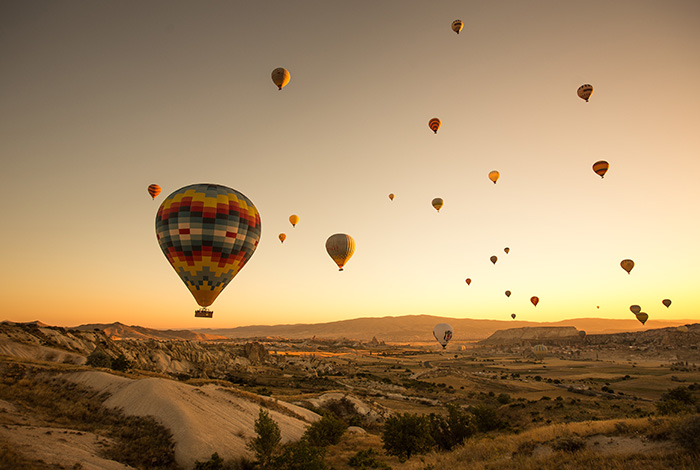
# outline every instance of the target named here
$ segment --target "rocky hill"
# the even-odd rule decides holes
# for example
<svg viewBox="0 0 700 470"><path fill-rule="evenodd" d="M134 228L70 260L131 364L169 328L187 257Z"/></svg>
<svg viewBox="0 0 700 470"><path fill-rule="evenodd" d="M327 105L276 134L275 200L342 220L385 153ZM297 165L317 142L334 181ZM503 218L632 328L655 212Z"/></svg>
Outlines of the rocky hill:
<svg viewBox="0 0 700 470"><path fill-rule="evenodd" d="M503 330L498 330L486 339L477 344L486 346L491 345L499 345L516 344L520 345L541 343L544 344L550 344L581 343L582 339L579 335L579 331L573 326L565 327L530 327L514 328Z"/></svg>
<svg viewBox="0 0 700 470"><path fill-rule="evenodd" d="M118 322L108 324L87 324L78 326L73 329L84 331L102 330L109 338L117 340L130 339L146 340L147 339L163 341L163 340L172 341L182 340L185 341L212 341L226 339L228 338L224 336L202 333L186 330L159 330L136 326L128 326Z"/></svg>

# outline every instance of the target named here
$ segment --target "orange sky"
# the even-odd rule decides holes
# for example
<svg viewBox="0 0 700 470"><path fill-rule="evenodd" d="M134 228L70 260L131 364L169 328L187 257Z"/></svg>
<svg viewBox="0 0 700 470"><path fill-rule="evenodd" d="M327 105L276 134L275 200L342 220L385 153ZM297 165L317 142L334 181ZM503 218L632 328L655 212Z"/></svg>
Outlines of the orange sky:
<svg viewBox="0 0 700 470"><path fill-rule="evenodd" d="M0 4L0 103L3 213L1 284L5 319L67 325L114 321L158 328L222 327L255 324L319 322L366 316L418 314L459 317L545 321L579 317L630 318L629 304L638 304L653 318L700 319L698 279L700 222L695 209L700 196L700 94L700 5L697 1L481 2L440 1L316 2L42 1ZM193 319L194 301L161 252L154 234L154 214L164 197L183 186L204 181L234 187L252 200L262 215L262 239L251 260L215 302L212 320ZM341 274L324 250L325 238L338 231L353 235L358 249ZM282 66L292 72L290 85L279 92L270 79L272 69ZM601 159L611 162L604 180L593 173L590 165ZM575 96L583 82L595 86L589 104ZM145 191L150 182L162 185L163 193L153 202ZM618 266L624 257L636 260L630 276ZM437 136L427 127L431 117L443 120ZM446 201L439 215L429 204L437 196ZM459 36L449 24L459 17L466 25ZM495 168L502 174L495 186L486 177ZM294 212L302 219L294 230L286 219ZM542 299L535 309L528 300L534 294ZM281 231L289 235L283 246L276 238ZM674 301L668 310L660 303L665 297Z"/></svg>

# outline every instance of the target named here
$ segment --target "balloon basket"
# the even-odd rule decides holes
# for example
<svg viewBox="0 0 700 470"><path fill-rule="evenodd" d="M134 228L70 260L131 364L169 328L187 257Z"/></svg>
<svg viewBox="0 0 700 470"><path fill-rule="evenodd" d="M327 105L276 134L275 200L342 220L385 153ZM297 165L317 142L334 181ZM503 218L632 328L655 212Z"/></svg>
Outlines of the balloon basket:
<svg viewBox="0 0 700 470"><path fill-rule="evenodd" d="M202 309L195 310L195 317L202 318L212 318L213 314L213 311L205 308L200 308Z"/></svg>

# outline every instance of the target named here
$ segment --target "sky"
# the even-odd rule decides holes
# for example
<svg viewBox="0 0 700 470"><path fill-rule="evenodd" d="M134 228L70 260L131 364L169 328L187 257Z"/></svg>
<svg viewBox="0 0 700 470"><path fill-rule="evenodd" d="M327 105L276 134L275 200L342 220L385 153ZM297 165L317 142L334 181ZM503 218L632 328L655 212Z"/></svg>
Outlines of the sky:
<svg viewBox="0 0 700 470"><path fill-rule="evenodd" d="M2 320L34 321L66 326L117 321L155 328L213 328L286 323L314 323L354 318L424 314L450 317L550 321L582 317L633 318L628 306L638 303L651 318L700 320L700 220L697 209L700 198L700 3L696 1L451 1L387 0L266 2L151 0L5 0L0 3L0 129L2 220L0 235ZM173 191L193 183L218 183L238 190L253 202L261 214L262 235L255 254L213 304L213 319L194 319L195 301L159 249L153 225L159 204ZM349 233L356 241L356 252L341 273L325 251L325 240L334 233ZM291 82L279 92L269 76L277 66L290 70ZM587 82L595 88L588 104L576 96L576 89ZM590 167L599 159L611 166L603 180ZM153 182L164 190L153 202L146 191ZM625 257L636 261L630 275L619 267ZM427 126L433 116L443 121L436 135ZM465 24L459 36L449 26L459 17ZM438 214L430 204L438 196L446 202ZM494 186L487 174L496 168L502 176ZM291 213L301 217L295 229L287 221ZM537 308L528 299L539 296Z"/></svg>

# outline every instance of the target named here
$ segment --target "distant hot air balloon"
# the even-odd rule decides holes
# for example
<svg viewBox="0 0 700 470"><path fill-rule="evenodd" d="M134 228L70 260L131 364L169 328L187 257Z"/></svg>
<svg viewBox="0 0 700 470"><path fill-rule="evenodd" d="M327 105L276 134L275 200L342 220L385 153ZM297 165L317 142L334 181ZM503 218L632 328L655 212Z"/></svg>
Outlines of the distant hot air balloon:
<svg viewBox="0 0 700 470"><path fill-rule="evenodd" d="M391 201L393 201L395 197L396 196L392 193L390 193L389 196L388 196Z"/></svg>
<svg viewBox="0 0 700 470"><path fill-rule="evenodd" d="M463 27L463 22L459 19L455 20L454 20L451 25L452 30L456 33L459 34Z"/></svg>
<svg viewBox="0 0 700 470"><path fill-rule="evenodd" d="M506 296L509 297L511 296L511 292L510 290L506 290L505 293Z"/></svg>
<svg viewBox="0 0 700 470"><path fill-rule="evenodd" d="M299 221L300 220L298 215L291 215L289 218L289 220L294 228Z"/></svg>
<svg viewBox="0 0 700 470"><path fill-rule="evenodd" d="M280 238L281 244L282 242L283 244L287 237L285 233L280 233L278 236L279 240Z"/></svg>
<svg viewBox="0 0 700 470"><path fill-rule="evenodd" d="M153 200L154 199L159 195L161 191L161 187L156 184L152 184L148 186L148 192L151 196Z"/></svg>
<svg viewBox="0 0 700 470"><path fill-rule="evenodd" d="M467 278L465 281L467 285L470 285L472 281L471 278Z"/></svg>
<svg viewBox="0 0 700 470"><path fill-rule="evenodd" d="M602 178L603 178L609 168L609 163L606 161L602 161L602 160L594 163L592 167L593 171L597 174Z"/></svg>
<svg viewBox="0 0 700 470"><path fill-rule="evenodd" d="M532 296L530 300L532 304L536 307L539 301L539 298L536 296Z"/></svg>
<svg viewBox="0 0 700 470"><path fill-rule="evenodd" d="M497 256L494 255L490 257L490 261L495 265L498 260Z"/></svg>
<svg viewBox="0 0 700 470"><path fill-rule="evenodd" d="M512 313L511 316L512 319L515 319L516 318L516 314L514 313Z"/></svg>
<svg viewBox="0 0 700 470"><path fill-rule="evenodd" d="M532 348L533 354L540 360L547 356L548 351L548 348L544 345L540 344L535 346Z"/></svg>
<svg viewBox="0 0 700 470"><path fill-rule="evenodd" d="M343 267L352 256L355 250L355 242L353 238L346 234L339 233L330 236L326 242L326 249L328 253L333 260L339 266L339 271L343 271Z"/></svg>
<svg viewBox="0 0 700 470"><path fill-rule="evenodd" d="M443 207L444 203L443 199L441 198L434 198L432 201L432 206L439 212L442 207Z"/></svg>
<svg viewBox="0 0 700 470"><path fill-rule="evenodd" d="M436 118L431 118L433 119L430 119L428 124L430 129L431 129L436 135L438 130L441 125L441 123L440 119Z"/></svg>
<svg viewBox="0 0 700 470"><path fill-rule="evenodd" d="M629 274L630 274L635 265L634 261L630 259L625 259L620 262L620 266Z"/></svg>
<svg viewBox="0 0 700 470"><path fill-rule="evenodd" d="M582 340L583 339L585 338L587 334L586 331L582 330L578 332L578 334Z"/></svg>
<svg viewBox="0 0 700 470"><path fill-rule="evenodd" d="M510 248L509 247L505 247L504 250L505 253L508 254L510 250Z"/></svg>
<svg viewBox="0 0 700 470"><path fill-rule="evenodd" d="M641 322L644 325L648 319L649 318L648 314L644 313L645 312L641 312L637 314L636 315L637 320Z"/></svg>
<svg viewBox="0 0 700 470"><path fill-rule="evenodd" d="M641 311L641 307L638 305L631 305L630 308L629 308L632 313L636 315L640 313Z"/></svg>
<svg viewBox="0 0 700 470"><path fill-rule="evenodd" d="M689 329L686 325L681 325L676 328L677 332L686 333L690 330Z"/></svg>
<svg viewBox="0 0 700 470"><path fill-rule="evenodd" d="M232 188L215 184L193 184L179 189L169 195L158 209L155 221L156 236L161 249L170 263L202 308L196 311L196 316L211 317L212 311L206 310L249 260L258 245L261 233L261 220L257 209L247 197Z"/></svg>
<svg viewBox="0 0 700 470"><path fill-rule="evenodd" d="M488 176L491 181L495 184L496 184L500 176L500 173L496 170L492 170L494 171L489 172Z"/></svg>
<svg viewBox="0 0 700 470"><path fill-rule="evenodd" d="M273 70L271 76L273 83L277 85L279 90L280 90L289 83L291 77L289 71L284 68L280 67Z"/></svg>
<svg viewBox="0 0 700 470"><path fill-rule="evenodd" d="M668 308L671 304L672 303L670 299L664 299L663 301L662 299L662 304Z"/></svg>
<svg viewBox="0 0 700 470"><path fill-rule="evenodd" d="M435 338L441 345L444 349L453 336L453 328L448 324L442 323L435 325L433 330L433 334Z"/></svg>
<svg viewBox="0 0 700 470"><path fill-rule="evenodd" d="M577 91L577 95L582 99L583 99L587 102L593 91L593 89L592 85L588 84L584 84L579 87Z"/></svg>

